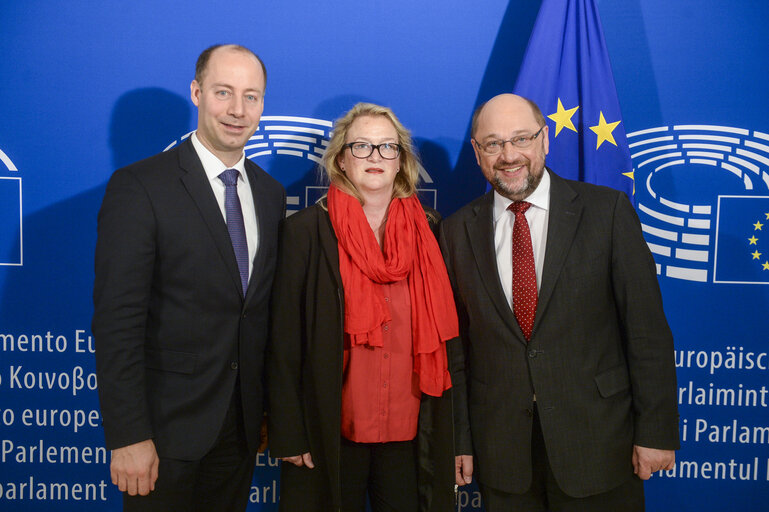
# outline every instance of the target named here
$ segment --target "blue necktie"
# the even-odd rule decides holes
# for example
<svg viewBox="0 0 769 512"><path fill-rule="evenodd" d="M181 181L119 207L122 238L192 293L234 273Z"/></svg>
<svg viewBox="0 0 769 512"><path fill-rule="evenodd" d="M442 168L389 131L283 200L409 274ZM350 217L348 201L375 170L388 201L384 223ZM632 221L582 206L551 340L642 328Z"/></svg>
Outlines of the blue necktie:
<svg viewBox="0 0 769 512"><path fill-rule="evenodd" d="M218 176L225 185L225 202L226 222L233 248L235 253L241 280L244 297L247 289L249 268L248 255L248 248L243 217L241 206L237 191L237 179L240 172L236 169L227 169Z"/></svg>

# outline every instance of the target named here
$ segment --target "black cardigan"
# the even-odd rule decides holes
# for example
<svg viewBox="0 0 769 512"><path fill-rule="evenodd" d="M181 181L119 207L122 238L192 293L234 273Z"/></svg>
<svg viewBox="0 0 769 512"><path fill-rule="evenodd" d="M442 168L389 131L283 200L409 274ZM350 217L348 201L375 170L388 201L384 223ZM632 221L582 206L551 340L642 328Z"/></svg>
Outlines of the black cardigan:
<svg viewBox="0 0 769 512"><path fill-rule="evenodd" d="M285 457L310 452L316 467L311 470L288 463L282 464L280 509L311 511L338 510L341 502L339 455L340 450L343 343L344 294L339 270L337 241L327 211L319 203L301 211L286 219L282 228L277 270L273 287L271 340L268 347L267 369L269 440L271 457ZM463 355L458 338L446 343L453 388L439 398L422 395L417 438L420 510L446 511L454 508L454 454L471 454L466 404ZM437 227L438 212L431 211L428 217L433 229ZM452 415L457 418L459 427L455 435Z"/></svg>

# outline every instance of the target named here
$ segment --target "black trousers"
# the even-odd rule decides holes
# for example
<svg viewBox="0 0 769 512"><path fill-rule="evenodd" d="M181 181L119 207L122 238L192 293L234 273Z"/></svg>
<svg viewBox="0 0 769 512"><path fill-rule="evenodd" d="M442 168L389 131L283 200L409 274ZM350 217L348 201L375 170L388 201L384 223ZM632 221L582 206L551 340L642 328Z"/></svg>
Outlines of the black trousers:
<svg viewBox="0 0 769 512"><path fill-rule="evenodd" d="M364 512L367 493L372 512L417 512L418 506L417 471L415 445L415 441L380 443L355 443L342 438L340 455L341 473L342 512Z"/></svg>
<svg viewBox="0 0 769 512"><path fill-rule="evenodd" d="M549 463L538 414L535 406L534 422L532 430L532 484L527 492L520 494L511 494L480 484L481 495L486 512L639 512L643 512L645 508L643 481L634 475L618 487L603 493L582 498L570 497L558 486Z"/></svg>
<svg viewBox="0 0 769 512"><path fill-rule="evenodd" d="M158 475L154 490L147 496L133 496L123 493L124 512L168 512L172 511L191 512L225 512L242 511L246 509L255 465L255 456L249 453L246 442L239 387L236 386L220 433L212 449L201 460L185 461L160 457Z"/></svg>

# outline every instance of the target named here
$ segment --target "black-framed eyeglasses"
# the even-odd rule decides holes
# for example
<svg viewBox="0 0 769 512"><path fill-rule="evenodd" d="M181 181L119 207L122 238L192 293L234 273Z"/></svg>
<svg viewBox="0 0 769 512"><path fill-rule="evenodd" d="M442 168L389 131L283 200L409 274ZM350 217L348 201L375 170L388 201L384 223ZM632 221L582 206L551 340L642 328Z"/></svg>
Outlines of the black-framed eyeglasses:
<svg viewBox="0 0 769 512"><path fill-rule="evenodd" d="M350 148L352 155L357 158L362 159L370 157L375 149L379 152L380 156L384 159L390 160L395 159L399 156L401 148L399 144L395 143L389 143L373 144L366 142L353 142L343 145L347 148Z"/></svg>
<svg viewBox="0 0 769 512"><path fill-rule="evenodd" d="M475 143L486 153L491 155L500 153L504 149L504 145L509 142L514 147L520 149L525 149L531 146L535 139L537 138L544 128L543 125L537 132L532 135L519 135L507 140L500 140L496 139L481 143L474 139Z"/></svg>

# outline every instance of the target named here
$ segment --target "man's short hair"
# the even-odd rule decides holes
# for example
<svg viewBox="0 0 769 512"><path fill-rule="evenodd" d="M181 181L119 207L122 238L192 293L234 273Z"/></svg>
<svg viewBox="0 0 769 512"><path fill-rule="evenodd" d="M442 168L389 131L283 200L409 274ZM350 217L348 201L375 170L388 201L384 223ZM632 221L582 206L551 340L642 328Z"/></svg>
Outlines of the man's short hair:
<svg viewBox="0 0 769 512"><path fill-rule="evenodd" d="M265 65L261 58L251 50L241 45L233 44L216 44L205 49L199 56L196 63L195 72L195 79L200 85L202 83L209 60L214 51L221 48L226 48L252 55L258 61L261 66L266 84L267 77L267 73Z"/></svg>

